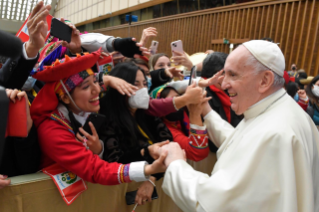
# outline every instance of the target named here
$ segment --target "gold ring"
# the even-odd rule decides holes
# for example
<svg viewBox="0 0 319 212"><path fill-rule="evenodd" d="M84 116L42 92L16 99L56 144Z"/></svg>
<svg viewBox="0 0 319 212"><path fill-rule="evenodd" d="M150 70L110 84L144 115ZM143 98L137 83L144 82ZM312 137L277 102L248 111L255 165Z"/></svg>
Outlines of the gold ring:
<svg viewBox="0 0 319 212"><path fill-rule="evenodd" d="M143 200L143 202L146 202L148 200Z"/></svg>

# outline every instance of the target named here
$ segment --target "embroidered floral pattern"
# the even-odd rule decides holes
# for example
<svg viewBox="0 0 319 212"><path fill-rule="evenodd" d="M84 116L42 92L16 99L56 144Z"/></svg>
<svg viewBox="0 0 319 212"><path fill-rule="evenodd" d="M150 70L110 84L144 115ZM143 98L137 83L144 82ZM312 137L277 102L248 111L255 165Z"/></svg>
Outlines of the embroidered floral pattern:
<svg viewBox="0 0 319 212"><path fill-rule="evenodd" d="M123 164L119 166L118 173L118 179L119 183L126 183L131 182L131 181L129 177L129 170L130 164Z"/></svg>

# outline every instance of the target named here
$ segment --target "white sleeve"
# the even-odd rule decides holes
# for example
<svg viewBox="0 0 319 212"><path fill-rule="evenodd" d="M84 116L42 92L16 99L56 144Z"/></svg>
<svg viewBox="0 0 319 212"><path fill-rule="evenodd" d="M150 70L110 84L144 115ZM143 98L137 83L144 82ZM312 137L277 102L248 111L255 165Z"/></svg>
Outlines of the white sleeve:
<svg viewBox="0 0 319 212"><path fill-rule="evenodd" d="M134 162L130 163L129 174L130 179L133 181L139 182L143 181L147 181L149 178L149 176L145 176L144 171L146 163L147 164L149 164L145 161L141 161L139 162Z"/></svg>
<svg viewBox="0 0 319 212"><path fill-rule="evenodd" d="M29 58L26 52L26 46L25 48L26 44L25 42L22 47L22 51L23 55L26 60L32 60L37 58L37 56L32 58Z"/></svg>
<svg viewBox="0 0 319 212"><path fill-rule="evenodd" d="M221 145L226 139L229 136L234 132L235 128L227 122L221 118L219 114L218 114L213 110L211 110L204 118L204 124L206 125L208 133L209 139L218 147L222 146Z"/></svg>
<svg viewBox="0 0 319 212"><path fill-rule="evenodd" d="M81 42L81 46L90 52L92 52L96 51L100 48L102 48L103 51L108 52L108 53L113 51L112 45L108 44L111 43L115 38L112 36L108 36L98 33L86 33L88 34L84 34L80 35Z"/></svg>
<svg viewBox="0 0 319 212"><path fill-rule="evenodd" d="M178 80L180 81L173 81L167 84L167 85L172 87L180 94L186 93L185 92L188 86L189 80L180 80L182 81ZM198 81L201 79L193 79L198 85Z"/></svg>

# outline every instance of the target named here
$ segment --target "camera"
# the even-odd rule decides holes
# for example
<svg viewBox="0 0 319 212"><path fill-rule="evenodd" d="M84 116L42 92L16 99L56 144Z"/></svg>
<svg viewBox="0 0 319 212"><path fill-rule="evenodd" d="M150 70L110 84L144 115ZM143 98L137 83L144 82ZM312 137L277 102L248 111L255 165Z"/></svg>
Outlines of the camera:
<svg viewBox="0 0 319 212"><path fill-rule="evenodd" d="M177 47L177 44L173 43L172 45L175 47Z"/></svg>
<svg viewBox="0 0 319 212"><path fill-rule="evenodd" d="M296 70L296 67L294 66L293 65L292 70Z"/></svg>

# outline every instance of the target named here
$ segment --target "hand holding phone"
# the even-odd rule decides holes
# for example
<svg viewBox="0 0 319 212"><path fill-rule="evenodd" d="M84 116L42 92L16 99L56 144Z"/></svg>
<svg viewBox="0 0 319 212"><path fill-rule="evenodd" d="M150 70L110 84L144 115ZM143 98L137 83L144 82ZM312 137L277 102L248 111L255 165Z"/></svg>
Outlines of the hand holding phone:
<svg viewBox="0 0 319 212"><path fill-rule="evenodd" d="M137 190L134 191L128 192L127 192L125 197L126 199L126 201L127 205L131 205L135 203L136 193L137 195ZM155 186L151 197L152 200L157 199L158 199L158 196L157 191Z"/></svg>
<svg viewBox="0 0 319 212"><path fill-rule="evenodd" d="M50 35L51 35L69 43L71 42L71 38L73 29L66 24L62 22L55 18L53 18L51 22L51 24Z"/></svg>
<svg viewBox="0 0 319 212"><path fill-rule="evenodd" d="M184 52L183 47L182 41L180 40L176 41L175 41L171 43L171 48L173 57L174 56L179 56L175 54L174 51L177 52L183 53Z"/></svg>

